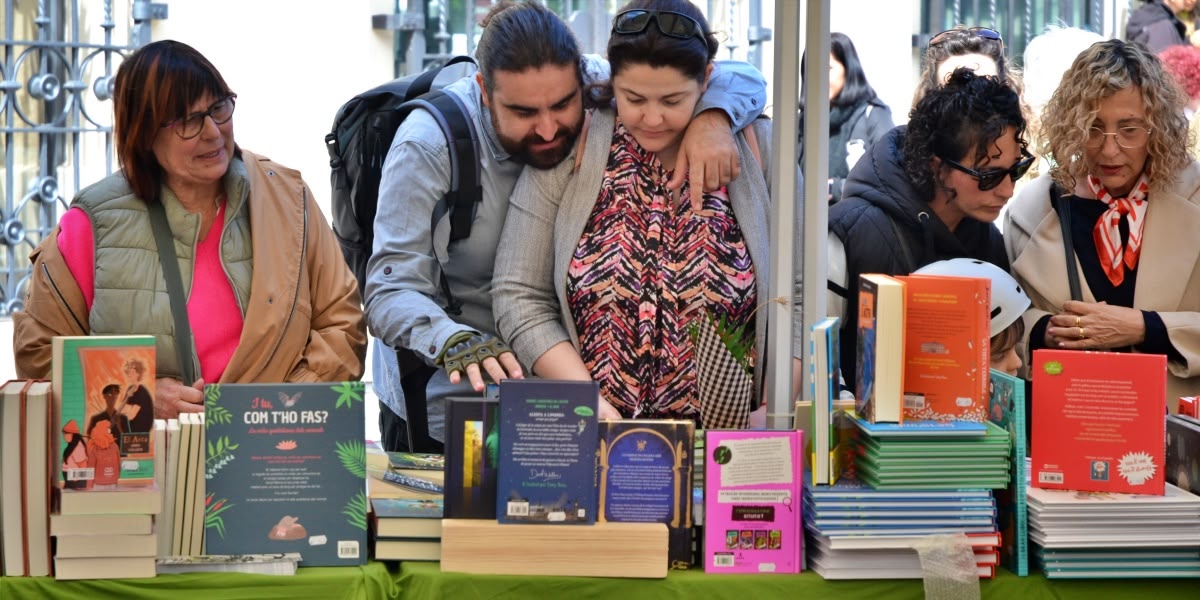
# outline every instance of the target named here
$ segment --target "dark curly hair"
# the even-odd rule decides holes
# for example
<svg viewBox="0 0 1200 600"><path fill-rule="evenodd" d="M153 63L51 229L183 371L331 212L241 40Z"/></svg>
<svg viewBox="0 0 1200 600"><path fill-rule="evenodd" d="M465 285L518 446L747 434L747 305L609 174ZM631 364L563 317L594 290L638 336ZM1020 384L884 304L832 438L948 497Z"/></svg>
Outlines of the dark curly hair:
<svg viewBox="0 0 1200 600"><path fill-rule="evenodd" d="M905 173L926 202L933 198L938 177L933 168L933 157L942 156L968 164L976 164L989 155L990 149L1006 130L1013 130L1022 150L1028 145L1025 135L1027 125L1017 93L1005 83L993 77L978 76L968 68L959 68L953 72L946 85L928 92L910 113L903 148Z"/></svg>

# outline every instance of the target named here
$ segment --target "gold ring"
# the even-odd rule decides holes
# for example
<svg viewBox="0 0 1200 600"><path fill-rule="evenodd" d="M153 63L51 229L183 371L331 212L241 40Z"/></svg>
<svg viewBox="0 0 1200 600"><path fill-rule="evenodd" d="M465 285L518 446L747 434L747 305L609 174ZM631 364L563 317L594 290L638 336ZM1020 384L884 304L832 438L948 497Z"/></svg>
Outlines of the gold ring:
<svg viewBox="0 0 1200 600"><path fill-rule="evenodd" d="M1076 315L1074 324L1077 328L1081 326L1081 317Z"/></svg>
<svg viewBox="0 0 1200 600"><path fill-rule="evenodd" d="M1081 339L1085 339L1086 337L1084 328L1080 327L1078 329L1078 338Z"/></svg>

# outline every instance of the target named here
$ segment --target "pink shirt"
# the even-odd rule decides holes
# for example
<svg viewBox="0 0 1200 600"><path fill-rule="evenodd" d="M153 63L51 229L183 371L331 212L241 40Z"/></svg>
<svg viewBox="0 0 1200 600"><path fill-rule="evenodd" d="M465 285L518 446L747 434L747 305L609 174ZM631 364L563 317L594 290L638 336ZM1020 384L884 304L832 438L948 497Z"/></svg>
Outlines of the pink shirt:
<svg viewBox="0 0 1200 600"><path fill-rule="evenodd" d="M224 272L219 253L220 240L223 230L226 205L222 202L213 225L206 238L197 244L192 290L187 303L187 311L203 379L208 383L218 382L239 342L244 323L231 283ZM93 230L87 215L80 208L72 208L65 213L61 220L57 243L68 268L84 295L89 311L93 305L95 279Z"/></svg>

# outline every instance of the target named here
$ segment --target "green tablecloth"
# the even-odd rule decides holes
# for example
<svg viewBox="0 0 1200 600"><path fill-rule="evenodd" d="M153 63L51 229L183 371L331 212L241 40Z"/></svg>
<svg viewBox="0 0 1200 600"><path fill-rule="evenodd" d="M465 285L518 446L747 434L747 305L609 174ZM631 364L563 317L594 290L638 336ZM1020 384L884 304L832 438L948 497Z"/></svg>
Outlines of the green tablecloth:
<svg viewBox="0 0 1200 600"><path fill-rule="evenodd" d="M887 600L920 599L925 597L921 580L847 581L826 581L811 571L798 575L706 575L700 570L674 571L664 580L477 575L441 572L438 563L406 563L397 567L374 562L359 568L304 568L294 577L212 573L183 575L164 575L152 579L122 580L57 581L51 578L0 578L0 600L100 599L159 600L211 599L216 600L313 600L460 599L580 600L701 599L755 600L779 598L832 598L836 600ZM995 579L981 582L982 598L1031 600L1076 598L1092 600L1128 598L1138 600L1200 599L1200 580L1048 580L1039 573L1022 579L1002 570Z"/></svg>
<svg viewBox="0 0 1200 600"><path fill-rule="evenodd" d="M117 598L124 600L185 600L189 599L222 600L296 600L309 598L327 600L367 600L401 598L396 576L383 563L373 562L361 567L315 567L298 569L296 576L276 576L235 573L205 573L162 575L148 579L59 581L48 577L28 578L0 577L0 600L47 600L51 599L94 600Z"/></svg>

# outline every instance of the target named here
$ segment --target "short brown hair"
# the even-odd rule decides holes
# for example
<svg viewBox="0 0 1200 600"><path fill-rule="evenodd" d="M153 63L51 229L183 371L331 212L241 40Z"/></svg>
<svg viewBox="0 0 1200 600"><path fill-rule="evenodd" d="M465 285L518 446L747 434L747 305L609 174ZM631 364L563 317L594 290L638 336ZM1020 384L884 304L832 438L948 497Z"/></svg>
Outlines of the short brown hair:
<svg viewBox="0 0 1200 600"><path fill-rule="evenodd" d="M193 103L205 95L222 98L233 93L215 67L200 53L186 44L171 39L150 43L136 51L123 62L116 75L113 95L116 151L119 162L134 194L147 203L158 201L165 174L153 151L154 142L163 125L187 115Z"/></svg>

